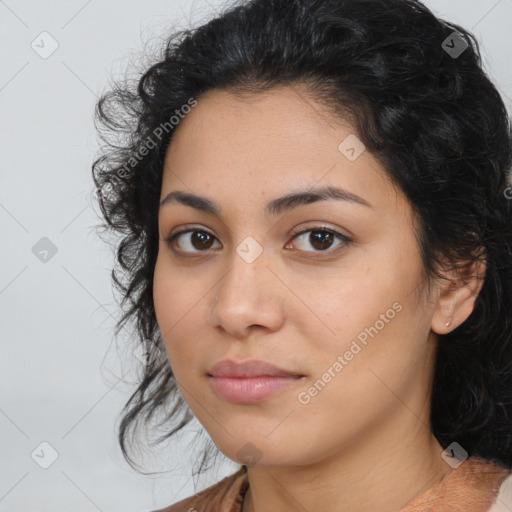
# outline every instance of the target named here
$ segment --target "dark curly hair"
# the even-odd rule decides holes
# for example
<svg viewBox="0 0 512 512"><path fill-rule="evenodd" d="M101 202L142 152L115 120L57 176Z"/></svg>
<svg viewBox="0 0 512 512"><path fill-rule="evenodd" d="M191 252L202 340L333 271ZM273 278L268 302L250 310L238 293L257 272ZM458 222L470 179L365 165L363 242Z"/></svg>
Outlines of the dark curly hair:
<svg viewBox="0 0 512 512"><path fill-rule="evenodd" d="M149 358L137 387L125 405L118 435L124 458L134 467L127 451L141 422L146 427L158 411L163 417L157 427L167 426L155 445L169 439L194 418L180 392L170 367L156 319L153 301L153 274L158 251L158 211L165 155L175 126L207 90L226 90L235 94L259 94L278 86L301 86L336 115L349 117L363 145L382 163L390 180L406 195L416 216L418 242L429 286L439 276L443 259L460 271L461 262L475 262L485 248L486 275L470 318L447 335L439 335L431 402L431 429L443 448L455 440L471 454L512 466L512 220L511 209L512 125L501 96L482 68L480 50L474 35L456 24L439 19L418 0L239 0L199 28L180 30L170 35L155 63L135 80L121 79L104 93L95 107L102 147L91 168L104 221L100 227L117 235L116 262L121 268L111 270L114 286L120 292L123 315L116 326L116 336L129 319ZM199 472L203 470L209 451L204 450Z"/></svg>

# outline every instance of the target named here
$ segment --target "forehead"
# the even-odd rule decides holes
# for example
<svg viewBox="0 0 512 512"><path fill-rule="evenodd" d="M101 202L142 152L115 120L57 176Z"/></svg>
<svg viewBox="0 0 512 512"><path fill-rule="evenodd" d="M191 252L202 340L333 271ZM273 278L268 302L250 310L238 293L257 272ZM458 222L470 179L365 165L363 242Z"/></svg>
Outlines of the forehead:
<svg viewBox="0 0 512 512"><path fill-rule="evenodd" d="M209 144L218 146L219 150L229 145L233 152L235 144L243 144L243 149L252 144L262 150L267 149L277 155L290 147L297 151L299 142L309 139L319 142L324 139L325 131L338 129L353 132L352 126L334 115L304 91L295 87L280 87L262 93L241 95L223 90L211 90L200 96L195 107L184 118L177 127L172 140L171 148L201 141L196 150L211 149ZM326 140L319 148L327 151L332 150L332 141Z"/></svg>
<svg viewBox="0 0 512 512"><path fill-rule="evenodd" d="M259 94L239 97L227 91L215 90L199 96L197 105L179 122L166 155L161 197L173 189L187 190L197 194L208 191L229 201L234 199L261 200L289 192L292 187L304 188L329 185L340 186L358 195L363 195L372 204L396 198L397 192L379 161L366 150L355 134L355 128L344 119L339 118L300 89L284 87ZM346 152L350 145L356 149L355 155Z"/></svg>

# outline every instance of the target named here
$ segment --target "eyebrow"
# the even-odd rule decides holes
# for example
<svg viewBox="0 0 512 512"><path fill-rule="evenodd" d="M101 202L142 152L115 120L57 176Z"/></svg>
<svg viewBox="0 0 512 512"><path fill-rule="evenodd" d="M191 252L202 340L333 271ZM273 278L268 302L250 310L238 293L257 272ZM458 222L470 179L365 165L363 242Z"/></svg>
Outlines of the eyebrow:
<svg viewBox="0 0 512 512"><path fill-rule="evenodd" d="M357 195L342 188L331 186L322 187L310 190L294 192L272 200L266 205L265 210L266 216L276 216L303 205L326 200L340 200L364 206L373 209L373 206L369 202ZM221 208L211 199L193 194L184 192L178 190L169 193L160 203L160 209L166 205L173 203L178 203L208 213L220 216L222 212Z"/></svg>

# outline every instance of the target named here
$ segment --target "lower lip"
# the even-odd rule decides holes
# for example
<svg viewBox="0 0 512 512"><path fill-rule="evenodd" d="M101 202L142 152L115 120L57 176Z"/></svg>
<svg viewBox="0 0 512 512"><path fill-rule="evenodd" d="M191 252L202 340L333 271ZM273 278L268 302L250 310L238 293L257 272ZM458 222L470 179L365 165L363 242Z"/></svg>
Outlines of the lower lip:
<svg viewBox="0 0 512 512"><path fill-rule="evenodd" d="M211 376L209 377L215 392L219 397L229 402L241 404L261 401L279 392L289 388L302 381L304 377L295 376L283 377L264 376L247 378L223 377L215 377Z"/></svg>

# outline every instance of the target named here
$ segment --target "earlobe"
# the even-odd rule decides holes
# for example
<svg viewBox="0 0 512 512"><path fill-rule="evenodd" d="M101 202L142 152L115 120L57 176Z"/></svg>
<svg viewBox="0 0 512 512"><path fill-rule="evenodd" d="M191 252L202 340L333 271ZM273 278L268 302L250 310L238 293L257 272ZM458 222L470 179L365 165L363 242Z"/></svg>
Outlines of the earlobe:
<svg viewBox="0 0 512 512"><path fill-rule="evenodd" d="M470 316L474 309L475 302L482 288L484 282L486 266L485 261L476 261L472 266L468 276L463 279L459 279L455 281L451 281L443 286L436 305L432 319L431 328L436 334L447 334L460 325Z"/></svg>

